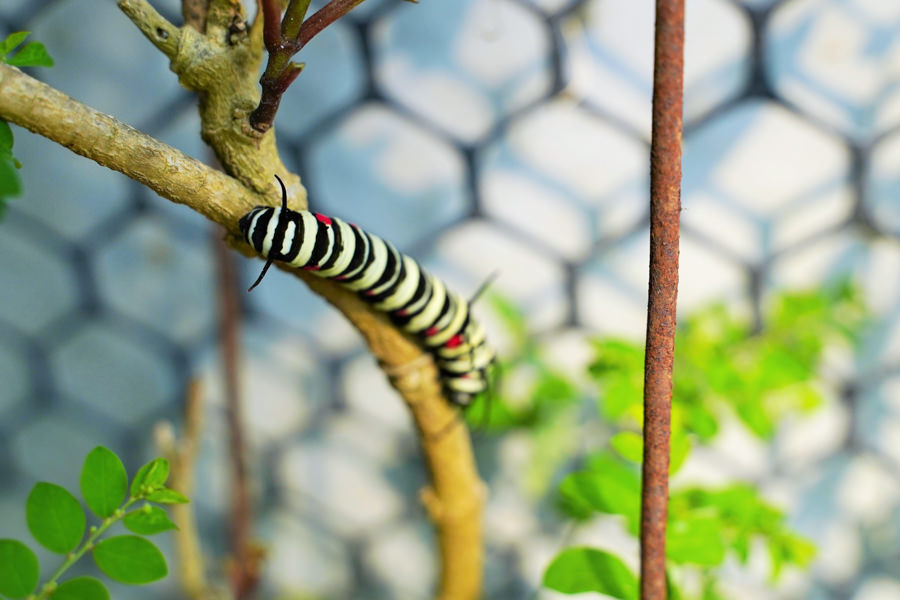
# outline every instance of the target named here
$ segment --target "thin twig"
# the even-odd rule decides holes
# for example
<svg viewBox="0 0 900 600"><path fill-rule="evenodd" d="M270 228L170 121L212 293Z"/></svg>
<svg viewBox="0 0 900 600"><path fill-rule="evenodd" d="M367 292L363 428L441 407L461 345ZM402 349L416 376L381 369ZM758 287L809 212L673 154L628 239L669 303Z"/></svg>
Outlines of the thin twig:
<svg viewBox="0 0 900 600"><path fill-rule="evenodd" d="M683 84L684 0L656 0L654 81L651 150L651 212L649 293L644 386L644 435L642 477L641 534L641 600L666 600L665 544L668 492L670 421L678 275Z"/></svg>
<svg viewBox="0 0 900 600"><path fill-rule="evenodd" d="M312 38L336 21L347 14L354 8L360 4L364 0L331 0L322 8L307 19L300 28L297 38L300 48L304 47Z"/></svg>
<svg viewBox="0 0 900 600"><path fill-rule="evenodd" d="M193 497L195 460L203 427L204 411L202 386L197 379L191 379L187 385L184 396L184 427L181 437L176 439L173 428L169 422L160 423L155 430L156 445L171 464L170 486L187 497ZM205 576L204 556L196 526L192 503L172 505L171 509L174 521L178 528L175 533L175 544L177 555L178 575L181 586L187 596L195 600L205 600L211 597L211 590Z"/></svg>
<svg viewBox="0 0 900 600"><path fill-rule="evenodd" d="M249 491L244 433L244 424L242 404L240 396L239 331L239 312L238 285L233 258L219 235L216 231L213 241L215 256L218 270L219 327L224 375L226 406L226 412L231 462L231 492L230 545L233 559L230 563L230 578L234 595L237 600L247 600L253 597L259 578L258 553L253 551L252 537L252 508Z"/></svg>

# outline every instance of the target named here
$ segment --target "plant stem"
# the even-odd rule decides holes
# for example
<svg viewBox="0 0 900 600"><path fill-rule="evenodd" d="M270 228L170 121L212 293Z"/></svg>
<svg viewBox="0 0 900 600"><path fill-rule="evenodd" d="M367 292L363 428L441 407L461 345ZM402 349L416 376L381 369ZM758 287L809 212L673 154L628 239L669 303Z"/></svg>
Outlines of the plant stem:
<svg viewBox="0 0 900 600"><path fill-rule="evenodd" d="M142 498L131 496L123 506L118 509L112 516L105 518L101 524L84 542L75 552L69 554L65 562L57 569L46 583L42 587L38 595L34 597L34 600L42 600L48 598L52 592L56 590L56 580L60 577L89 550L93 548L95 541L107 530L114 524L123 518L128 508Z"/></svg>

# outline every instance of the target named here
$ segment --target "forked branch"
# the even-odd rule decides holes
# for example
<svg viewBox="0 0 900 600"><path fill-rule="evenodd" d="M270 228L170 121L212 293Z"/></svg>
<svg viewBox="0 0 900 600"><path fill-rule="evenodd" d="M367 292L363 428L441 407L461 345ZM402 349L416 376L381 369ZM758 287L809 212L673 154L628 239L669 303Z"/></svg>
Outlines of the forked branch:
<svg viewBox="0 0 900 600"><path fill-rule="evenodd" d="M311 0L291 0L285 12L283 20L280 19L281 9L279 0L262 0L261 7L263 14L264 30L263 39L269 55L267 67L260 81L262 93L259 105L251 114L249 120L252 128L261 133L268 131L271 127L283 94L304 68L304 64L292 62L292 57L298 52L316 35L360 4L364 0L332 0L308 19L304 21Z"/></svg>

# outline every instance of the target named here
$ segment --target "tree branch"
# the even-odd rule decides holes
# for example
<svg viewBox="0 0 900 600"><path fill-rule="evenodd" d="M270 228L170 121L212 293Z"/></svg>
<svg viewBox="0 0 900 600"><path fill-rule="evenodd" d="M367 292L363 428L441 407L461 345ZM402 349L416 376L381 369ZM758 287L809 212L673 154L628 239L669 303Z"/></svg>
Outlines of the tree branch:
<svg viewBox="0 0 900 600"><path fill-rule="evenodd" d="M481 517L484 489L476 471L468 430L461 424L448 430L446 426L459 416L443 397L434 363L415 341L395 328L384 315L375 311L354 294L329 281L300 270L285 268L341 311L358 330L411 409L432 479L432 488L423 494L438 532L442 563L440 598L444 600L473 600L480 595L482 555ZM237 221L255 205L276 203L278 196L271 181L268 186L269 193L264 196L241 184L238 180L212 168L28 76L12 66L0 65L0 118L26 128L100 164L135 179L171 201L190 207L226 229L229 244L248 255L253 253L239 237ZM289 190L294 197L306 198L301 186Z"/></svg>

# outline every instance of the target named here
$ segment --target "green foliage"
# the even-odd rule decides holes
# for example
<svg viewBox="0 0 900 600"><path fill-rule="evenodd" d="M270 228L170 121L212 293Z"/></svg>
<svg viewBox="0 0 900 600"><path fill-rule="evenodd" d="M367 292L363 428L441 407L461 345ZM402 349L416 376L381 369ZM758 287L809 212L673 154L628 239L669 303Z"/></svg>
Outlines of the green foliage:
<svg viewBox="0 0 900 600"><path fill-rule="evenodd" d="M99 445L87 455L81 475L80 484L82 494L88 506L98 517L103 518L111 516L125 498L128 478L126 470L120 459L111 451Z"/></svg>
<svg viewBox="0 0 900 600"><path fill-rule="evenodd" d="M93 557L99 568L109 577L122 583L131 584L145 584L163 578L167 573L167 568L163 555L151 542L141 537L132 535L123 535L106 539L98 543L93 550Z"/></svg>
<svg viewBox="0 0 900 600"><path fill-rule="evenodd" d="M98 580L92 577L83 576L74 578L63 583L52 593L53 600L109 600L109 593L105 586Z"/></svg>
<svg viewBox="0 0 900 600"><path fill-rule="evenodd" d="M0 62L19 67L33 67L37 66L50 67L55 64L43 44L39 42L30 42L16 51L31 32L21 31L10 34L0 45Z"/></svg>
<svg viewBox="0 0 900 600"><path fill-rule="evenodd" d="M12 152L14 140L12 130L5 121L0 120L0 216L2 216L7 198L20 196L22 192L21 180L17 171L22 165L15 157ZM16 52L30 32L22 31L10 34L4 41L0 42L0 62L19 67L44 66L53 66L53 61L42 44L38 42L30 42Z"/></svg>
<svg viewBox="0 0 900 600"><path fill-rule="evenodd" d="M543 580L544 587L565 593L573 594L585 592L596 592L624 600L638 600L638 578L618 557L607 552L590 548L573 547L565 550L556 556L545 572Z"/></svg>
<svg viewBox="0 0 900 600"><path fill-rule="evenodd" d="M730 414L762 440L771 438L784 416L812 411L823 402L817 372L827 345L839 344L853 348L867 320L860 293L849 283L841 282L819 290L787 293L774 297L761 330L717 304L681 320L676 340L671 439L671 473L677 472L695 445L709 443L720 431L720 420ZM565 476L559 484L558 507L577 522L601 514L621 517L624 529L637 537L640 525L640 465L643 449L641 435L644 352L642 346L628 340L608 338L591 341L595 355L586 372L598 393L595 411L599 422L612 429L607 448L589 449L582 468ZM808 567L816 550L811 543L787 528L784 512L768 503L749 485L736 484L717 489L696 487L671 490L667 530L667 557L674 576L689 568L699 575L698 600L720 600L715 570L730 558L747 565L752 547L764 547L770 558L772 579L777 579L785 566ZM502 395L495 412L505 416L500 428L529 428L533 433L537 455L546 452L541 445L542 432L556 430L565 450L550 448L556 467L573 458L575 443L572 414L584 426L579 410L586 395L544 363L533 341L528 340L525 320L511 304L494 301L494 307L523 349L508 365L513 369L527 368L536 374L525 401ZM610 568L610 554L586 548L565 549L546 570L544 586L563 593L600 592L619 598L629 597L631 587L617 588L621 570L634 577L621 562ZM670 598L687 597L669 578Z"/></svg>
<svg viewBox="0 0 900 600"><path fill-rule="evenodd" d="M127 513L123 519L123 524L132 532L143 535L151 535L173 529L178 529L176 525L170 521L165 511L158 507L147 504L140 509Z"/></svg>
<svg viewBox="0 0 900 600"><path fill-rule="evenodd" d="M23 598L32 592L38 582L39 572L39 565L37 557L26 545L16 540L6 539L0 539L0 594L16 599Z"/></svg>
<svg viewBox="0 0 900 600"><path fill-rule="evenodd" d="M750 323L731 314L720 304L687 317L680 324L676 340L672 422L674 437L685 433L707 443L718 433L721 408L730 408L749 430L760 438L767 439L773 435L778 421L790 413L810 411L821 404L821 394L817 385L817 371L826 343L854 344L865 322L865 312L859 292L845 281L819 290L784 294L775 298L764 330L755 333ZM605 419L615 422L625 418L637 426L641 418L643 351L639 344L613 338L594 342L596 357L588 371L600 390L599 411Z"/></svg>
<svg viewBox="0 0 900 600"><path fill-rule="evenodd" d="M49 580L37 590L40 568L35 554L21 541L0 538L0 594L12 598L68 600L108 600L109 594L102 582L90 577L77 577L59 584L58 579L87 552L91 552L98 567L111 578L122 583L143 584L158 580L168 574L164 557L154 544L139 535L151 535L176 528L161 508L147 504L128 513L128 508L141 501L164 503L188 502L186 498L165 486L169 471L168 461L156 459L142 466L134 478L129 492L127 473L120 459L108 449L98 446L87 455L80 476L81 491L87 505L102 520L99 525L91 527L85 539L86 517L78 500L67 490L55 484L42 482L35 485L26 502L26 519L29 530L36 541L51 551L65 555L65 560ZM100 540L101 535L120 521L136 535L122 535Z"/></svg>
<svg viewBox="0 0 900 600"><path fill-rule="evenodd" d="M86 522L84 513L77 499L65 489L52 483L40 482L34 486L26 502L26 519L29 530L36 541L49 550L61 554L71 552L79 543L84 533Z"/></svg>

